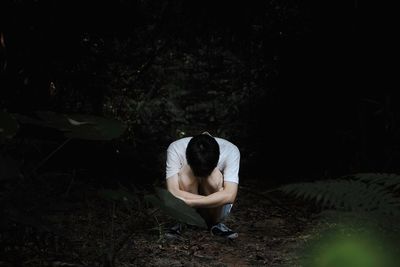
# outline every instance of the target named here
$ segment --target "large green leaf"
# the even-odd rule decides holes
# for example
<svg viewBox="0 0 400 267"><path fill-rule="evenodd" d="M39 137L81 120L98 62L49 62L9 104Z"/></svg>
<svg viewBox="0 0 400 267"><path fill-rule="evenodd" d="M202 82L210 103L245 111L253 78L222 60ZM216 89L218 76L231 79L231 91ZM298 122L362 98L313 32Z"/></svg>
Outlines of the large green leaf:
<svg viewBox="0 0 400 267"><path fill-rule="evenodd" d="M122 135L125 130L125 126L119 121L114 119L90 115L74 114L66 114L66 118L68 121L70 129L65 135L71 138L75 138L93 140L110 140L118 137Z"/></svg>
<svg viewBox="0 0 400 267"><path fill-rule="evenodd" d="M24 124L30 124L45 127L49 127L54 128L53 126L48 123L46 123L43 121L39 119L24 115L16 113L11 114L16 118L19 123Z"/></svg>
<svg viewBox="0 0 400 267"><path fill-rule="evenodd" d="M32 124L47 127L54 128L63 132L65 136L69 138L91 140L110 140L118 137L122 135L126 127L119 121L115 119L91 115L79 114L60 114L50 111L37 111L36 114L39 119L37 119L22 115L17 115L18 120L24 123Z"/></svg>
<svg viewBox="0 0 400 267"><path fill-rule="evenodd" d="M51 111L36 111L35 114L41 119L43 123L42 125L45 126L55 128L62 131L67 131L71 128L65 115L63 114L56 113Z"/></svg>
<svg viewBox="0 0 400 267"><path fill-rule="evenodd" d="M18 123L16 119L10 114L6 112L0 111L0 143L7 138L11 138L17 133L18 129Z"/></svg>
<svg viewBox="0 0 400 267"><path fill-rule="evenodd" d="M155 194L145 196L145 200L149 202L154 206L158 208L168 215L181 222L196 226L203 228L207 228L207 225L203 218L197 213L195 209L187 205L181 200L173 196L169 191L162 188L156 188L156 196Z"/></svg>

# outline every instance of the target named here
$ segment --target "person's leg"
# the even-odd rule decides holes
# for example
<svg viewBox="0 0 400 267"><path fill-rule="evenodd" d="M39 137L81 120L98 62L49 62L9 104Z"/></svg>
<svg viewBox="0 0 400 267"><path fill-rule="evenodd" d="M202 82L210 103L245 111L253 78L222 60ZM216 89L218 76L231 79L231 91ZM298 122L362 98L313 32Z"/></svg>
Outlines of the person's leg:
<svg viewBox="0 0 400 267"><path fill-rule="evenodd" d="M200 213L205 219L207 223L210 228L210 232L214 235L230 239L234 239L238 237L238 234L234 231L221 222L229 213L232 206L232 204L226 204L219 207L214 208L210 208L198 209ZM200 181L199 187L199 191L201 194L208 195L219 191L223 189L223 176L221 172L216 168L209 177Z"/></svg>
<svg viewBox="0 0 400 267"><path fill-rule="evenodd" d="M189 166L185 165L186 166L183 166L178 174L178 177L179 189L188 192L195 194L198 194L198 190L199 184L198 180L193 174ZM179 238L179 237L186 228L187 226L186 224L179 222L174 225L167 230L166 237L169 239L174 239Z"/></svg>
<svg viewBox="0 0 400 267"><path fill-rule="evenodd" d="M182 168L178 175L179 179L179 186L181 190L195 194L208 195L223 189L223 175L216 167L211 175L206 178L198 179L200 178L195 177L189 166L185 164ZM223 211L227 209L224 205L216 208L204 208L198 209L199 212L209 225L213 225L219 222L223 215Z"/></svg>
<svg viewBox="0 0 400 267"><path fill-rule="evenodd" d="M207 195L217 192L223 189L223 176L221 172L216 168L209 177L201 179L194 176L189 166L184 166L179 174L179 183L180 189L189 192L196 194ZM227 204L219 207L211 208L198 208L197 210L203 218L204 218L210 229L212 234L223 237L233 239L238 237L238 234L227 227L222 223L220 223L224 217L228 215L233 204Z"/></svg>
<svg viewBox="0 0 400 267"><path fill-rule="evenodd" d="M199 181L193 174L193 173L188 165L184 165L178 174L179 189L188 192L195 194L198 194L199 182Z"/></svg>
<svg viewBox="0 0 400 267"><path fill-rule="evenodd" d="M203 195L209 195L213 193L217 192L223 189L223 176L221 172L220 172L216 167L209 177L201 180L199 184L199 193ZM214 225L222 219L225 206L219 206L221 207L210 208L206 208L198 209L199 212L203 217L206 221L208 225Z"/></svg>

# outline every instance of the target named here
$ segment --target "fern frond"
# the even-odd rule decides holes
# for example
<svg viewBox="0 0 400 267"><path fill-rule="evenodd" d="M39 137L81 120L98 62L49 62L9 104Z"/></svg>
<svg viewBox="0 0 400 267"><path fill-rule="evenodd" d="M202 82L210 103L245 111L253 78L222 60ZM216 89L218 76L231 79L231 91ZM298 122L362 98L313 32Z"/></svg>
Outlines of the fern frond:
<svg viewBox="0 0 400 267"><path fill-rule="evenodd" d="M360 180L350 180L340 179L338 180L329 180L306 183L298 183L285 185L280 188L284 193L300 198L313 201L324 208L330 208L349 211L378 211L378 212L394 214L400 213L400 198L396 197L393 193L380 183L367 183Z"/></svg>
<svg viewBox="0 0 400 267"><path fill-rule="evenodd" d="M385 187L393 187L394 191L400 189L400 175L391 173L358 173L350 176L348 176L356 180L362 181L367 183L370 184L379 184L384 186Z"/></svg>

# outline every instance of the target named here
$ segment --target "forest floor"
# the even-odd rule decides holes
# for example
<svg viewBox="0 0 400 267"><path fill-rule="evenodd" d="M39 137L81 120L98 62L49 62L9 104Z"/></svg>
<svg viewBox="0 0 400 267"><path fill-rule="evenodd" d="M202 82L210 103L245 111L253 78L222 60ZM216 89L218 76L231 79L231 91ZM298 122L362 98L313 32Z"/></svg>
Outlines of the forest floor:
<svg viewBox="0 0 400 267"><path fill-rule="evenodd" d="M225 220L226 225L238 232L239 236L235 241L211 235L209 231L196 228L187 228L183 233L182 238L171 241L162 236L157 240L158 236L150 233L143 233L136 241L136 255L142 255L136 258L136 264L140 266L148 265L153 266L294 266L298 266L296 253L308 237L304 230L311 224L310 213L294 203L284 203L279 201L279 207L271 202L272 198L267 197L267 194L263 194L255 184L246 184L240 187L237 200L232 209L231 213Z"/></svg>
<svg viewBox="0 0 400 267"><path fill-rule="evenodd" d="M265 193L268 188L263 188L251 181L245 181L241 184L236 201L225 224L239 233L239 237L233 241L213 236L206 229L188 228L179 239L172 240L166 239L164 233L167 228L176 222L172 219L143 201L143 195L148 194L145 189L133 189L132 200L122 196L125 201L110 200L110 196L106 199L107 190L99 195L99 186L77 181L70 182L68 177L61 177L45 178L19 193L26 200L5 210L13 221L1 237L0 266L67 266L71 267L88 266L190 266L299 266L298 253L310 237L309 230L313 228L312 214L303 204L286 198L271 198L269 194ZM15 207L23 207L24 212L20 211ZM13 193L13 198L20 198Z"/></svg>

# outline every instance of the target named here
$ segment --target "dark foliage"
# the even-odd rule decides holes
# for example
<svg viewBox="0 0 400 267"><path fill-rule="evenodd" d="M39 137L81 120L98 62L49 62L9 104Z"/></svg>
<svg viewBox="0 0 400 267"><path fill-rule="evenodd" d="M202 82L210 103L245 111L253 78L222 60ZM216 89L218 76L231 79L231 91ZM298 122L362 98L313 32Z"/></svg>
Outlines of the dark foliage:
<svg viewBox="0 0 400 267"><path fill-rule="evenodd" d="M106 2L32 1L3 1L3 9L1 36L1 107L9 111L30 113L34 110L51 110L63 113L81 113L112 116L125 122L128 127L127 136L109 150L119 152L120 162L137 162L140 167L154 161L156 168L137 167L144 174L154 171L145 179L162 175L164 150L169 142L181 136L195 134L207 129L212 134L230 139L239 145L244 156L242 172L250 174L260 163L269 162L271 175L282 175L281 169L288 165L294 166L284 175L288 181L292 177L320 176L329 173L337 174L383 168L391 171L398 156L395 148L383 148L372 145L389 136L394 143L398 138L394 124L389 132L374 123L388 123L390 114L397 114L391 94L386 95L389 102L381 102L381 95L361 94L351 73L355 63L353 55L355 38L355 3L331 5L298 1L255 1L246 4L240 3L204 1L190 4L185 1L130 1ZM364 97L386 107L384 113L373 118L373 104L364 104ZM126 175L132 171L125 163L117 168ZM384 151L387 155L378 161L374 156L376 151ZM371 127L380 132L371 133Z"/></svg>
<svg viewBox="0 0 400 267"><path fill-rule="evenodd" d="M392 15L368 23L358 11L358 2L278 1L167 1L144 0L94 1L8 0L0 2L0 123L0 214L2 218L0 241L6 261L18 266L27 262L33 265L60 264L59 259L81 266L93 263L103 266L116 266L120 260L143 264L139 257L121 255L133 245L142 256L153 251L166 253L163 247L135 244L147 241L154 228L161 236L163 224L143 199L148 189L164 181L165 150L172 140L206 131L234 142L241 150L241 185L254 180L253 190L293 182L322 181L287 187L299 195L321 201L331 207L348 210L383 210L392 213L398 210L398 175L360 176L351 181L327 179L353 173L399 173L400 148L399 101L393 92L394 70L390 65L394 48ZM283 256L268 258L264 252L276 245L265 227L253 222L258 218L270 225L277 224L278 242L289 242L285 234L290 233L292 240L299 229L287 229L302 224L285 205L262 193L246 194L244 209L239 210L239 220L253 219L243 229L248 232L258 231L260 240L244 239L252 258L246 262L280 267ZM80 124L83 114L92 118L110 118L123 122L127 130L118 138L93 137L103 130ZM186 220L185 214L175 213L155 196L146 195L167 214ZM169 246L190 252L193 257L201 248L190 248ZM62 125L46 122L49 117L63 119ZM271 202L259 207L255 196ZM73 114L72 121L56 114ZM373 14L382 15L385 10L377 7ZM121 129L104 135L123 133ZM359 198L351 198L354 192L359 192ZM307 206L296 200L296 205Z"/></svg>

